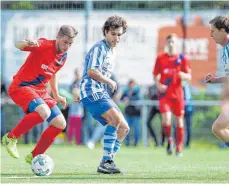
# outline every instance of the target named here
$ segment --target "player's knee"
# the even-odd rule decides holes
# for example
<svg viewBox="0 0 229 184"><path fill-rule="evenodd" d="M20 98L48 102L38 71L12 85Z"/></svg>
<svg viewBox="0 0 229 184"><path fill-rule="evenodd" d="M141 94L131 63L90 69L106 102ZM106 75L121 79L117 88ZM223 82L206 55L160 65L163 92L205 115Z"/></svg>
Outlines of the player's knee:
<svg viewBox="0 0 229 184"><path fill-rule="evenodd" d="M218 134L219 130L219 129L216 123L213 123L212 127L212 131L214 134Z"/></svg>
<svg viewBox="0 0 229 184"><path fill-rule="evenodd" d="M118 128L121 123L121 119L111 119L108 123L108 124L117 128Z"/></svg>
<svg viewBox="0 0 229 184"><path fill-rule="evenodd" d="M66 120L62 121L57 124L56 125L57 128L64 130L66 127L66 121L64 121Z"/></svg>
<svg viewBox="0 0 229 184"><path fill-rule="evenodd" d="M130 127L128 125L125 129L125 135L127 135L129 133L130 129Z"/></svg>
<svg viewBox="0 0 229 184"><path fill-rule="evenodd" d="M50 125L51 125L60 129L63 129L63 131L66 127L66 121L63 115L61 115L63 114L59 115L53 119L50 123Z"/></svg>
<svg viewBox="0 0 229 184"><path fill-rule="evenodd" d="M125 136L129 133L130 129L130 128L127 122L125 121L121 123L123 124L122 125L123 133Z"/></svg>
<svg viewBox="0 0 229 184"><path fill-rule="evenodd" d="M46 104L42 104L38 106L35 110L37 112L38 112L42 119L45 121L48 119L51 114L51 110L49 108Z"/></svg>

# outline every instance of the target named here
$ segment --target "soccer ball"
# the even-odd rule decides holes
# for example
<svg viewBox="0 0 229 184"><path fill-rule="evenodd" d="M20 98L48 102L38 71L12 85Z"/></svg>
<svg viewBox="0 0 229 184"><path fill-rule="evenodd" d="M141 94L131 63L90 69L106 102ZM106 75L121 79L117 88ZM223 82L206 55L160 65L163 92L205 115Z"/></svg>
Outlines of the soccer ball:
<svg viewBox="0 0 229 184"><path fill-rule="evenodd" d="M53 170L54 166L54 162L53 161L49 156L44 154L40 154L33 158L31 166L31 168L34 174L38 176L47 176L51 174Z"/></svg>

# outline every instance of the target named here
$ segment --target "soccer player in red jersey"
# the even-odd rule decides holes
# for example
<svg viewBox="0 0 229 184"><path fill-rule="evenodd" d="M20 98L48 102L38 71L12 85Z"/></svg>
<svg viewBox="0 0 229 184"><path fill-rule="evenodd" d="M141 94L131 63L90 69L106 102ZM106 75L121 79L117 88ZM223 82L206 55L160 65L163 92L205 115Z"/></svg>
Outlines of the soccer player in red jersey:
<svg viewBox="0 0 229 184"><path fill-rule="evenodd" d="M159 93L159 107L162 117L162 123L164 134L168 141L167 152L170 156L172 153L172 144L173 142L171 134L171 124L172 114L174 114L176 118L176 156L182 156L182 147L184 134L184 130L183 126L184 126L183 120L184 112L184 97L182 85L182 80L191 80L191 71L189 63L183 54L177 54L176 50L176 46L177 36L174 34L169 34L166 39L166 52L158 55L154 68L153 72L155 83L158 89Z"/></svg>
<svg viewBox="0 0 229 184"><path fill-rule="evenodd" d="M21 107L26 114L12 130L3 137L2 141L10 155L15 158L19 158L19 154L16 146L17 140L35 126L45 121L49 121L50 125L42 134L37 144L31 153L26 156L26 162L30 163L35 156L39 154L43 154L53 142L55 138L66 126L66 122L61 112L57 106L57 102L61 102L64 108L66 105L66 99L58 94L58 85L56 73L60 70L65 63L67 58L67 51L71 46L78 32L75 28L69 25L62 25L55 40L49 40L42 38L35 40L26 40L20 41L15 44L15 47L23 51L29 51L30 53L25 62L17 73L13 78L13 80L9 87L8 92L9 95L16 104ZM49 83L54 99L49 95L46 89L48 83Z"/></svg>

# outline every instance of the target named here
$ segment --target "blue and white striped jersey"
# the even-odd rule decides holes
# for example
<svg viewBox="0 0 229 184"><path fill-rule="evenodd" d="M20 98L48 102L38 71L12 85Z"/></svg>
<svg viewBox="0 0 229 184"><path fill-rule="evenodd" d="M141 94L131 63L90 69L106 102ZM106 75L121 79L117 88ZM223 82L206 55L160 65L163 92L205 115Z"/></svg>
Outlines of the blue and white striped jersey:
<svg viewBox="0 0 229 184"><path fill-rule="evenodd" d="M80 93L81 99L82 99L90 95L92 95L96 101L96 93L105 91L107 87L107 84L102 83L93 79L88 76L88 70L91 69L96 69L101 72L101 74L109 78L111 77L111 73L114 67L115 55L114 49L111 50L110 48L105 41L106 40L101 40L92 47L87 54L85 58L85 60L83 74L82 80L80 86Z"/></svg>
<svg viewBox="0 0 229 184"><path fill-rule="evenodd" d="M227 77L229 77L229 39L226 45L223 50L222 60L224 67L225 72Z"/></svg>

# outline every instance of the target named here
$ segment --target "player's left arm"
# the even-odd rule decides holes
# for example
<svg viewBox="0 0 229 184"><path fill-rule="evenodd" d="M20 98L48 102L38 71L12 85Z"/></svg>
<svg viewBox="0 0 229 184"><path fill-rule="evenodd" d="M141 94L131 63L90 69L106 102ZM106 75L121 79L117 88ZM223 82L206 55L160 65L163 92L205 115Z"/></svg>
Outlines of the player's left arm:
<svg viewBox="0 0 229 184"><path fill-rule="evenodd" d="M192 77L191 72L191 68L189 63L185 57L184 57L182 62L181 71L180 70L179 75L181 79L182 80L191 81Z"/></svg>
<svg viewBox="0 0 229 184"><path fill-rule="evenodd" d="M59 95L58 88L58 83L57 76L55 73L50 80L49 83L54 99L58 102L62 103L64 109L65 107L66 109L67 101L66 103L66 98Z"/></svg>

